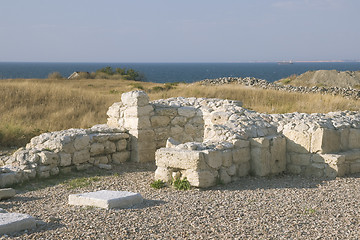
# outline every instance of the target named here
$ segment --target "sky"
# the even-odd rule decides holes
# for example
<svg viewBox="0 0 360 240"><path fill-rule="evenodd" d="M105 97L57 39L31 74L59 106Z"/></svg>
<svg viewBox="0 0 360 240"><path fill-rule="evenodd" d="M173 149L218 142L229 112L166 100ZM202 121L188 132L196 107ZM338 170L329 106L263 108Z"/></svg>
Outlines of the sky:
<svg viewBox="0 0 360 240"><path fill-rule="evenodd" d="M179 1L165 0L65 0L58 1L40 0L0 0L0 62L172 62L233 62L293 60L298 61L341 60L360 60L360 0L183 0Z"/></svg>

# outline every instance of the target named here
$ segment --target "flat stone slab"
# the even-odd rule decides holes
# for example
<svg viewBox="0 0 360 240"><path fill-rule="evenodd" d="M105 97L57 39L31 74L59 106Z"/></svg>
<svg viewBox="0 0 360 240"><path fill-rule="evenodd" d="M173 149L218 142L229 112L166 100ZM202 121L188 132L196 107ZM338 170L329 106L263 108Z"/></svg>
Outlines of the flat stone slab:
<svg viewBox="0 0 360 240"><path fill-rule="evenodd" d="M109 209L112 208L127 208L140 203L144 200L143 199L140 193L136 193L124 191L118 191L102 190L101 191L79 194L73 194L69 195L69 204L72 205L88 206L92 206Z"/></svg>
<svg viewBox="0 0 360 240"><path fill-rule="evenodd" d="M14 189L10 188L3 188L5 189L0 189L0 200L5 199L11 198L11 197L15 196L16 193Z"/></svg>
<svg viewBox="0 0 360 240"><path fill-rule="evenodd" d="M30 215L18 213L0 213L0 235L9 233L16 232L28 229L31 229L36 227L36 222L35 218L31 217Z"/></svg>

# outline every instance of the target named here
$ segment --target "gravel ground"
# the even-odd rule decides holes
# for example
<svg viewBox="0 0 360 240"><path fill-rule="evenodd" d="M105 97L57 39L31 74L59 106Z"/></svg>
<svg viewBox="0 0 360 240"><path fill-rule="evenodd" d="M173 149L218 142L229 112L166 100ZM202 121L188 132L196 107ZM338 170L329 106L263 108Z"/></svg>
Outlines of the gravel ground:
<svg viewBox="0 0 360 240"><path fill-rule="evenodd" d="M307 179L302 177L283 175L268 178L246 177L228 185L215 187L204 190L194 189L187 191L178 191L168 187L158 190L149 187L153 177L155 165L138 165L127 163L116 167L109 171L91 170L51 179L33 182L15 188L18 194L14 198L1 201L0 206L9 212L27 213L39 220L36 229L1 237L0 239L162 239L360 239L360 174L333 180L317 179ZM114 190L123 190L141 193L145 200L142 204L129 209L116 209L108 210L89 207L71 206L67 204L68 194L99 190L103 189ZM94 181L87 187L70 189L66 181L84 176L89 177L100 176L100 180Z"/></svg>

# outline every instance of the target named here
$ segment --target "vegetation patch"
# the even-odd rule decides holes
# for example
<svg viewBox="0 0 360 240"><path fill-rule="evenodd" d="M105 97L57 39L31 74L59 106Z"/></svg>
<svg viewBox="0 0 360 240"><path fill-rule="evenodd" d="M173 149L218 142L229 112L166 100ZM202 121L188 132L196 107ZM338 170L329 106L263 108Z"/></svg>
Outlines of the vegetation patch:
<svg viewBox="0 0 360 240"><path fill-rule="evenodd" d="M182 179L178 178L174 180L173 179L172 185L173 185L175 189L180 190L190 190L191 188L191 186L189 182L186 177Z"/></svg>
<svg viewBox="0 0 360 240"><path fill-rule="evenodd" d="M160 189L165 187L165 182L161 180L158 180L154 181L151 183L150 184L151 187L155 189Z"/></svg>
<svg viewBox="0 0 360 240"><path fill-rule="evenodd" d="M87 187L91 185L92 183L100 180L100 177L94 176L96 177L86 177L78 178L70 180L65 181L65 185L66 185L68 189L75 189Z"/></svg>

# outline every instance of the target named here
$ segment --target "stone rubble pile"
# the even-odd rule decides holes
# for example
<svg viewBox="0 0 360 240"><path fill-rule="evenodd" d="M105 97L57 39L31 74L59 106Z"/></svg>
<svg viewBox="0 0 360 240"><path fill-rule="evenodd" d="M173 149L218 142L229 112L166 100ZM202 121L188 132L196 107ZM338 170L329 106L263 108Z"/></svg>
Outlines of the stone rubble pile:
<svg viewBox="0 0 360 240"><path fill-rule="evenodd" d="M360 99L360 90L350 87L346 88L336 87L320 87L316 86L312 87L301 86L283 85L278 84L270 82L265 80L252 77L244 77L246 78L238 77L222 77L224 78L210 79L206 79L199 82L203 85L212 85L235 84L239 84L247 86L258 87L264 89L269 89L289 92L310 93L315 93L337 95L349 98Z"/></svg>
<svg viewBox="0 0 360 240"><path fill-rule="evenodd" d="M101 168L108 168L110 163L120 163L128 160L130 156L129 147L129 135L123 129L110 128L106 125L97 125L89 129L72 129L42 134L36 137L32 138L25 148L21 148L12 155L1 159L3 164L0 168L0 186L3 187L22 182L36 177L45 178L62 173L66 173L75 170L84 170L92 166L97 166Z"/></svg>

